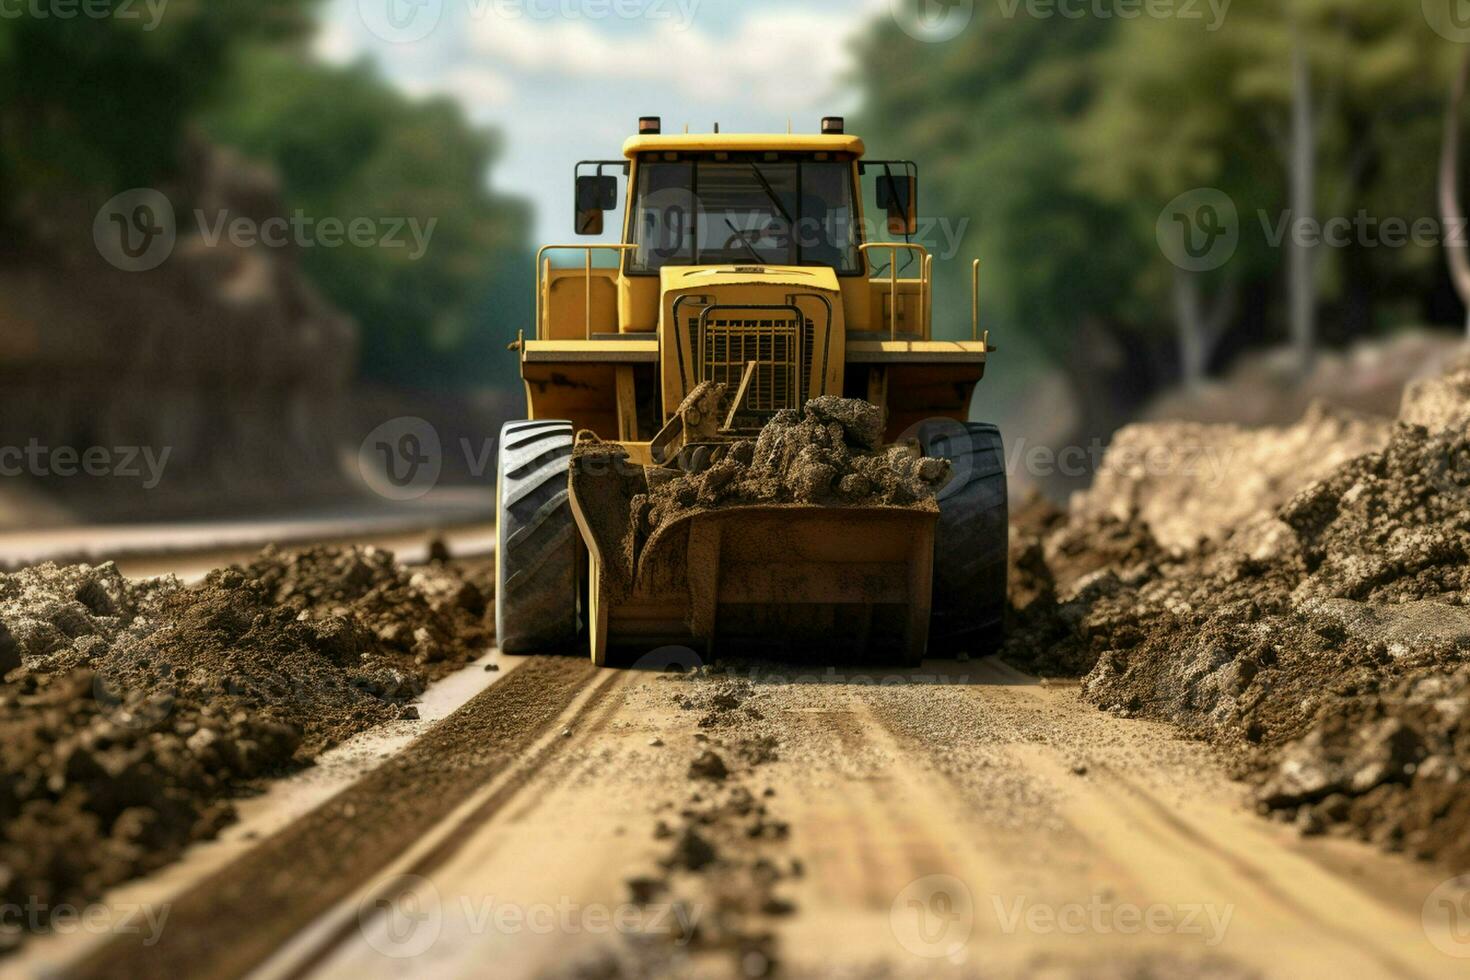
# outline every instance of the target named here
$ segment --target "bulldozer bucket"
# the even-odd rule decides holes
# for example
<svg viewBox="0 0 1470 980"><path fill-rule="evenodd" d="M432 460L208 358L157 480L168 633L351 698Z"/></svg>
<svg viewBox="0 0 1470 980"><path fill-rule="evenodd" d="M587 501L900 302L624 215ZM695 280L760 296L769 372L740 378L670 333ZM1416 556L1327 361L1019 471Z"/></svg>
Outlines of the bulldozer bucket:
<svg viewBox="0 0 1470 980"><path fill-rule="evenodd" d="M639 653L668 645L686 645L709 656L715 649L791 653L781 645L846 657L872 655L916 665L924 655L929 631L934 534L938 513L936 507L829 507L799 504L741 505L684 514L658 527L635 555L629 543L626 495L615 492L615 479L578 480L574 472L570 505L589 554L586 614L593 662L605 666L615 652Z"/></svg>

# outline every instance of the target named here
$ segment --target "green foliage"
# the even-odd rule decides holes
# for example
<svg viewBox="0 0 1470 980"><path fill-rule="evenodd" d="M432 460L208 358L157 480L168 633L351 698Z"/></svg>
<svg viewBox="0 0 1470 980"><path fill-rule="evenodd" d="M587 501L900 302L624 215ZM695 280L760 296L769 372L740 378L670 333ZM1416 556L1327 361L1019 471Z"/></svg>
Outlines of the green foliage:
<svg viewBox="0 0 1470 980"><path fill-rule="evenodd" d="M487 175L499 148L494 135L469 125L459 108L447 98L413 102L390 88L367 62L343 69L312 63L276 49L257 49L242 59L232 96L204 121L210 136L276 166L288 204L312 220L374 218L382 229L404 220L431 233L422 256L412 248L356 247L306 248L301 255L305 270L335 304L355 316L363 332L363 372L372 379L397 383L432 385L511 378L515 360L503 352L512 324L530 321L528 289L505 282L502 266L529 267L523 244L529 214L524 204L491 192Z"/></svg>
<svg viewBox="0 0 1470 980"><path fill-rule="evenodd" d="M1286 335L1281 302L1286 251L1270 241L1263 223L1278 224L1289 205L1291 114L1301 93L1292 72L1294 53L1306 60L1317 147L1315 218L1369 216L1413 220L1437 215L1435 182L1442 109L1458 48L1426 29L1418 4L1362 0L1234 0L1217 31L1200 19L1035 17L1000 0L982 0L971 27L948 43L922 44L882 21L860 45L866 106L860 130L882 153L915 157L926 165L921 193L924 212L977 220L963 251L981 256L996 336L1034 340L1054 363L1075 346L1081 325L1101 326L1146 363L1169 363L1176 340L1171 304L1176 272L1155 243L1155 226L1161 211L1176 196L1201 186L1222 189L1236 202L1241 223L1241 247L1226 268L1205 277L1214 291L1229 286L1253 300L1245 336L1276 343ZM1373 323L1394 315L1422 315L1442 278L1440 249L1358 245L1319 251L1319 274L1330 323Z"/></svg>
<svg viewBox="0 0 1470 980"><path fill-rule="evenodd" d="M1034 344L1054 360L1072 343L1080 319L1090 311L1118 313L1130 306L1133 271L1149 243L1127 219L1126 209L1087 192L1082 179L1086 168L1070 134L1092 102L1094 60L1111 35L1110 29L1072 20L1043 21L1025 17L1004 18L985 8L968 31L944 45L915 41L883 21L864 43L860 60L869 67L867 101L859 129L877 152L921 160L921 210L953 222L972 220L958 260L981 258L986 321L1008 345ZM968 261L953 261L947 278L942 263L935 262L940 302L952 310L967 307Z"/></svg>
<svg viewBox="0 0 1470 980"><path fill-rule="evenodd" d="M215 94L231 52L242 43L258 39L280 40L301 36L310 26L308 17L317 0L171 0L156 19L140 2L127 9L128 17L6 17L0 23L0 208L12 204L17 194L120 189L154 183L176 170L188 120Z"/></svg>

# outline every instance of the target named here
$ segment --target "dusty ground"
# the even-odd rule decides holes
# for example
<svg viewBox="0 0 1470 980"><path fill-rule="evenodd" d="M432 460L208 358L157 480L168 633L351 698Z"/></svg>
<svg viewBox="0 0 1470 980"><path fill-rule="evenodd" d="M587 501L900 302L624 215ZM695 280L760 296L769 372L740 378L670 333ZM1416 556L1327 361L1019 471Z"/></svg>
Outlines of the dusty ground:
<svg viewBox="0 0 1470 980"><path fill-rule="evenodd" d="M712 976L1302 976L1334 971L1360 976L1453 976L1459 967L1425 938L1419 908L1442 877L1342 841L1307 841L1250 813L1205 746L1177 739L1160 723L1114 718L1079 702L1073 686L1043 686L994 661L942 665L885 676L814 668L807 676L760 664L689 674L596 670L578 659L509 660L503 677L425 738L328 803L177 896L161 942L126 935L94 947L72 976L334 976L483 975L554 977Z"/></svg>
<svg viewBox="0 0 1470 980"><path fill-rule="evenodd" d="M379 550L314 549L291 555L268 551L246 566L214 572L195 587L172 580L128 581L113 567L43 565L0 578L0 825L0 898L9 905L86 903L120 882L173 861L190 842L210 837L233 818L232 799L262 780L309 764L320 752L363 730L417 713L412 701L430 683L489 646L485 579L445 565L411 574ZM24 934L5 923L0 942L16 943Z"/></svg>
<svg viewBox="0 0 1470 980"><path fill-rule="evenodd" d="M0 655L12 658L3 693L6 898L137 901L162 914L155 931L110 930L35 944L10 964L33 976L460 976L611 977L656 976L1462 976L1470 813L1470 618L1470 369L1413 388L1397 425L1373 431L1319 412L1295 428L1190 430L1203 443L1234 446L1252 465L1204 487L1206 471L1120 472L1112 507L1101 490L1066 514L1036 501L1014 512L1015 629L1003 660L938 662L908 671L726 661L705 666L692 651L664 650L627 671L600 671L578 658L503 658L458 670L486 644L487 584L445 567L413 573L374 553L319 551L212 574L197 588L128 582L109 570L50 569L0 578ZM334 795L278 800L293 781L269 782L339 743L364 757ZM461 708L378 755L372 732L399 725L435 676L465 693ZM222 825L241 790L265 790L257 839L183 849ZM1160 542L1138 508L1188 502L1200 535ZM1177 442L1178 428L1136 429L1134 445ZM169 868L117 891L110 885L173 861ZM1311 449L1334 466L1286 466ZM1366 453L1326 443L1367 433Z"/></svg>
<svg viewBox="0 0 1470 980"><path fill-rule="evenodd" d="M1470 702L1470 364L1412 386L1384 446L1326 468L1302 460L1333 459L1363 439L1362 427L1315 412L1294 428L1258 431L1170 424L1139 426L1124 435L1123 446L1172 445L1185 438L1235 452L1240 464L1220 471L1116 472L1110 482L1081 497L1067 516L1036 503L1022 512L1015 552L1019 627L1006 650L1012 661L1042 672L1083 676L1083 698L1114 714L1164 719L1223 748L1254 787L1259 808L1294 822L1303 833L1347 833L1463 872L1470 867ZM1176 530L1167 549L1154 532L1147 515L1199 530L1200 547L1184 547Z"/></svg>

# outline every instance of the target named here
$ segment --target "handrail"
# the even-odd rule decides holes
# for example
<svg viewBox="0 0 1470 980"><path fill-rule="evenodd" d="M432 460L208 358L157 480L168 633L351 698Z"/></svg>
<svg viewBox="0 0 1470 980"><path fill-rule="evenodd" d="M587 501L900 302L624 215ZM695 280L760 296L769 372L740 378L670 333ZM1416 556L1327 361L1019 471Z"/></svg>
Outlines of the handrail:
<svg viewBox="0 0 1470 980"><path fill-rule="evenodd" d="M926 256L924 263L923 276L925 284L924 291L926 296L921 301L920 316L923 332L923 336L927 339L932 339L932 319L933 307L932 296L934 256L931 254Z"/></svg>
<svg viewBox="0 0 1470 980"><path fill-rule="evenodd" d="M585 332L587 341L592 339L591 317L592 295L592 251L598 249L621 252L638 248L635 244L618 243L600 244L554 244L542 246L537 252L535 261L536 277L536 300L535 319L537 340L544 339L542 295L543 286L549 275L551 267L548 258L543 268L543 258L547 252L555 250L583 250L585 254L585 273L586 295L585 313L586 323Z"/></svg>
<svg viewBox="0 0 1470 980"><path fill-rule="evenodd" d="M972 269L972 341L979 341L979 282L980 259L973 260Z"/></svg>
<svg viewBox="0 0 1470 980"><path fill-rule="evenodd" d="M921 336L926 322L926 294L930 286L928 276L931 269L930 260L931 256L921 244L904 242L874 242L859 245L859 252L865 256L868 249L885 248L890 250L890 340L897 340L898 300L898 250L917 252L920 259L920 302L918 319Z"/></svg>

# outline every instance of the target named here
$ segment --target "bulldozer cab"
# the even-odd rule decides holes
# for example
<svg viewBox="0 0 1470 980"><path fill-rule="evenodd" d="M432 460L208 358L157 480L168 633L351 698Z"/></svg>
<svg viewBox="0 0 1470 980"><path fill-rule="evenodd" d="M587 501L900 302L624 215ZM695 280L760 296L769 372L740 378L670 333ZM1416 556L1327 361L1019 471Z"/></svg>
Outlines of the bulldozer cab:
<svg viewBox="0 0 1470 980"><path fill-rule="evenodd" d="M866 159L864 143L830 116L818 134L664 134L657 119L645 118L618 160L585 160L575 167L576 231L583 236L607 235L620 208L620 242L546 246L537 254L536 323L520 345L532 417L570 418L602 437L627 443L635 461L651 462L648 446L699 382L720 382L745 428L821 394L866 398L886 408L894 436L926 417L964 417L973 388L983 373L987 346L978 329L978 275L973 278L972 322L947 328L954 341L936 341L933 314L933 256L912 238L918 227L918 168L908 161Z"/></svg>

